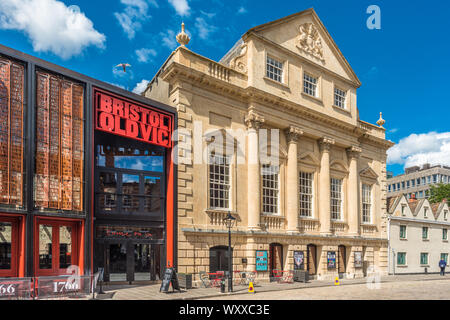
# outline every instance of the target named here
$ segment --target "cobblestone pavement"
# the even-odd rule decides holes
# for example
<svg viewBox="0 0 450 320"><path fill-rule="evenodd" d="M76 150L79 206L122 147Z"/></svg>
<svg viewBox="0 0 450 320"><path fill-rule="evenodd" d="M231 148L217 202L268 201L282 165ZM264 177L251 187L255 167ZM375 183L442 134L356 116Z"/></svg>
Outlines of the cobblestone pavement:
<svg viewBox="0 0 450 320"><path fill-rule="evenodd" d="M403 275L381 277L380 290L371 290L367 288L366 279L346 279L340 280L340 286L334 286L333 281L311 281L307 283L282 284L274 283L257 284L255 288L256 294L248 294L246 286L234 286L234 293L220 293L219 288L201 288L164 293L159 292L160 285L117 285L104 287L105 295L98 295L97 299L130 300L183 300L206 299L310 299L450 299L450 274L443 277L436 275ZM443 290L436 290L435 286L439 288Z"/></svg>
<svg viewBox="0 0 450 320"><path fill-rule="evenodd" d="M446 280L416 281L405 281L381 283L379 289L371 289L367 288L366 284L362 284L347 286L341 286L309 288L296 289L288 291L264 292L260 293L243 295L237 295L226 297L207 298L203 300L240 300L244 299L253 300L450 300L450 282L447 278Z"/></svg>

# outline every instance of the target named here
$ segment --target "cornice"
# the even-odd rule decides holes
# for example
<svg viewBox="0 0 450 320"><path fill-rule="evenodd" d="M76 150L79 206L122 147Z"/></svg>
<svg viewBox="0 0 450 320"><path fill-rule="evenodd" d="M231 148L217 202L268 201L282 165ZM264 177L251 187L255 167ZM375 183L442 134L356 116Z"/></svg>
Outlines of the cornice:
<svg viewBox="0 0 450 320"><path fill-rule="evenodd" d="M262 104L272 105L276 104L278 106L305 118L310 121L328 125L348 133L357 138L362 142L368 142L387 149L395 145L390 141L376 137L367 133L369 131L358 124L354 125L307 108L296 103L251 86L243 87L215 77L206 73L186 66L177 62L173 61L161 72L161 78L165 81L172 83L179 79L183 80L207 87L211 90L219 94L225 94L248 103L251 102L258 102ZM239 73L234 70L227 68L232 72Z"/></svg>

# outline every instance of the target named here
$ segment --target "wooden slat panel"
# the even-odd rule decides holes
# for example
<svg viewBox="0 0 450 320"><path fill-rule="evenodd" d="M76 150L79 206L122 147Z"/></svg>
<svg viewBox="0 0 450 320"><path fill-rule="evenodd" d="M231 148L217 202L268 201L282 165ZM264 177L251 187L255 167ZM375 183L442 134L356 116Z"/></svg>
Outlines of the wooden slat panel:
<svg viewBox="0 0 450 320"><path fill-rule="evenodd" d="M47 88L38 74L38 87L42 89L38 96L42 101L37 103L37 112L41 113L37 120L37 136L40 136L41 146L45 145L45 137L48 141L47 146L48 167L41 165L46 162L42 151L39 159L36 153L36 167L41 166L39 172L37 169L35 180L43 186L42 194L36 191L36 206L42 206L57 209L83 211L82 201L83 179L83 156L84 152L83 141L83 131L84 127L83 110L84 88L67 80L47 74L42 74L47 80ZM45 107L45 88L47 92L47 115ZM50 185L46 187L47 180ZM44 200L48 201L46 206Z"/></svg>
<svg viewBox="0 0 450 320"><path fill-rule="evenodd" d="M83 211L83 200L82 202L83 187L82 183L83 179L83 118L83 87L77 85L73 85L72 90L72 97L73 117L72 122L73 126L72 131L73 129L73 209L79 211Z"/></svg>
<svg viewBox="0 0 450 320"><path fill-rule="evenodd" d="M9 203L9 153L9 128L10 90L10 62L5 60L0 60L0 203Z"/></svg>
<svg viewBox="0 0 450 320"><path fill-rule="evenodd" d="M11 108L10 119L10 183L9 187L10 201L11 204L22 205L23 201L23 121L23 108L24 76L24 70L23 66L15 64L11 64L11 95L10 104Z"/></svg>
<svg viewBox="0 0 450 320"><path fill-rule="evenodd" d="M36 169L35 180L35 205L38 207L49 207L49 143L50 139L49 134L49 74L37 73L37 80L36 123L36 164L35 171Z"/></svg>
<svg viewBox="0 0 450 320"><path fill-rule="evenodd" d="M62 117L61 121L62 127L61 137L62 149L62 176L63 180L62 199L62 209L67 210L72 210L72 84L67 81L62 81Z"/></svg>
<svg viewBox="0 0 450 320"><path fill-rule="evenodd" d="M55 77L50 77L50 89L49 96L50 102L49 106L50 112L49 118L50 124L49 149L50 152L49 157L49 208L60 209L61 188L60 183L61 172L60 174L60 110L59 110L61 90L60 89L60 81Z"/></svg>

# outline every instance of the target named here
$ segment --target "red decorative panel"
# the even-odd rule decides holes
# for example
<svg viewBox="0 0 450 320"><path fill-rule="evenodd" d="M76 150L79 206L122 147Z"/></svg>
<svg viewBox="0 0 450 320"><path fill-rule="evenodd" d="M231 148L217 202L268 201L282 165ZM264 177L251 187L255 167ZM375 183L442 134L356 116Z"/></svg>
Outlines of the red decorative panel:
<svg viewBox="0 0 450 320"><path fill-rule="evenodd" d="M0 59L0 203L9 204L13 204L21 206L23 203L23 113L24 91L24 70L23 66L16 64L11 61L4 59Z"/></svg>
<svg viewBox="0 0 450 320"><path fill-rule="evenodd" d="M56 209L83 211L82 195L83 175L83 131L84 127L83 110L84 88L76 83L47 74L38 73L37 79L38 83L37 124L37 139L43 146L47 140L47 148L38 149L36 156L36 188L43 187L35 191L35 206L40 207L45 207Z"/></svg>

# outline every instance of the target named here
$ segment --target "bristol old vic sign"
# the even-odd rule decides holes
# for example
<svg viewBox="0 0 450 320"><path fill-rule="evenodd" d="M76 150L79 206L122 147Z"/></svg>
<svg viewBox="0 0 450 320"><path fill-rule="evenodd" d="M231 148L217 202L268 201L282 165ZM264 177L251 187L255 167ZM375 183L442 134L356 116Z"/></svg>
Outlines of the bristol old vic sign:
<svg viewBox="0 0 450 320"><path fill-rule="evenodd" d="M154 144L165 147L171 147L172 143L171 136L172 135L173 121L172 115L139 103L113 94L99 89L95 89L95 108L96 112L95 117L96 125L96 129L122 136Z"/></svg>

